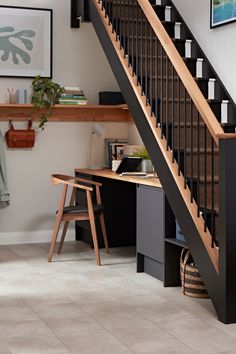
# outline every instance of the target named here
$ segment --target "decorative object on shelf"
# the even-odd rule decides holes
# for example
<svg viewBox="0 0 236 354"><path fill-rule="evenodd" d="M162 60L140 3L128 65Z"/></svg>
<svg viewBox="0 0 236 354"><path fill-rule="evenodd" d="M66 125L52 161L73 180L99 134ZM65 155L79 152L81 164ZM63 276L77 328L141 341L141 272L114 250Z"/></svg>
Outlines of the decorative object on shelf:
<svg viewBox="0 0 236 354"><path fill-rule="evenodd" d="M8 148L31 148L34 146L35 140L35 130L32 129L32 120L28 118L28 124L27 129L24 130L20 129L15 129L13 125L12 119L9 119L9 128L5 135L6 141Z"/></svg>
<svg viewBox="0 0 236 354"><path fill-rule="evenodd" d="M16 100L17 104L27 104L27 90L25 89L17 89L16 92Z"/></svg>
<svg viewBox="0 0 236 354"><path fill-rule="evenodd" d="M132 155L135 157L140 157L142 158L141 167L141 171L144 172L148 173L149 172L153 172L153 165L149 155L145 147L143 145L137 152Z"/></svg>
<svg viewBox="0 0 236 354"><path fill-rule="evenodd" d="M96 135L100 138L104 137L108 130L103 124L99 123L95 123L91 131L90 142L89 150L88 163L88 168L92 170L96 170L101 169L104 167L95 163L94 165L92 159L93 157L93 151L94 139L94 135Z"/></svg>
<svg viewBox="0 0 236 354"><path fill-rule="evenodd" d="M64 92L60 95L59 100L59 104L70 105L84 105L88 103L88 102L83 91L78 88L80 87L65 87L64 90Z"/></svg>
<svg viewBox="0 0 236 354"><path fill-rule="evenodd" d="M112 169L112 161L118 159L118 156L120 160L123 157L124 153L124 147L129 144L128 140L126 139L117 139L107 138L109 139L105 139L105 167Z"/></svg>
<svg viewBox="0 0 236 354"><path fill-rule="evenodd" d="M48 77L52 77L52 9L47 9L31 8L0 5L0 52L2 52L0 59L0 76L21 77L34 77L37 75Z"/></svg>
<svg viewBox="0 0 236 354"><path fill-rule="evenodd" d="M118 160L112 160L112 171L115 172L116 172L116 171L118 168L122 160L120 159Z"/></svg>
<svg viewBox="0 0 236 354"><path fill-rule="evenodd" d="M52 79L39 76L36 76L32 83L33 93L31 101L33 105L33 112L38 110L42 110L40 117L40 122L39 127L43 130L45 127L45 125L52 113L52 106L58 102L60 95L64 92L64 88L57 83L53 82Z"/></svg>
<svg viewBox="0 0 236 354"><path fill-rule="evenodd" d="M236 0L210 0L210 17L211 15L210 22L210 27L212 28L226 24L232 22L236 20Z"/></svg>
<svg viewBox="0 0 236 354"><path fill-rule="evenodd" d="M181 278L182 290L183 294L191 297L198 298L209 298L209 296L205 287L205 286L198 269L194 262L189 250L185 248L183 248L181 252L180 263L180 274Z"/></svg>
<svg viewBox="0 0 236 354"><path fill-rule="evenodd" d="M103 92L99 92L99 104L102 105L111 105L124 104L126 103L123 96L121 92L111 91L101 91Z"/></svg>
<svg viewBox="0 0 236 354"><path fill-rule="evenodd" d="M16 91L12 88L7 88L9 99L9 104L16 104Z"/></svg>

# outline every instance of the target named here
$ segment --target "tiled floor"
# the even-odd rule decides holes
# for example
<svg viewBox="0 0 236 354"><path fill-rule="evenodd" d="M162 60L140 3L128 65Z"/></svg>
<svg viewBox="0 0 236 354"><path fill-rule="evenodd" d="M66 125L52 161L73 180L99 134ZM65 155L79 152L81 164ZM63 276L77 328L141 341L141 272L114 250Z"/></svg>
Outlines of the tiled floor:
<svg viewBox="0 0 236 354"><path fill-rule="evenodd" d="M209 300L198 300L183 296L179 288L163 288L162 283L146 274L137 274L135 270L135 253L133 248L112 249L109 256L102 251L102 267L96 267L93 253L85 244L72 242L65 245L64 255L56 256L51 264L46 262L48 244L32 245L0 246L0 354L63 354L67 353L114 354L142 353L169 354L219 353L224 354L236 354L236 324L226 326L217 321L214 310Z"/></svg>

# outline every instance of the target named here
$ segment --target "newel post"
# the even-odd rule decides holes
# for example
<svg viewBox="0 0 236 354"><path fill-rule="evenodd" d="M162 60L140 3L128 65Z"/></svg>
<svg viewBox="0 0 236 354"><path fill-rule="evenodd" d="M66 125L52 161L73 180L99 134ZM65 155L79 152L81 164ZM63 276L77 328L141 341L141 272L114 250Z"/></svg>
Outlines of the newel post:
<svg viewBox="0 0 236 354"><path fill-rule="evenodd" d="M90 22L89 13L89 4L88 0L71 0L71 28L79 28L80 26L80 22Z"/></svg>
<svg viewBox="0 0 236 354"><path fill-rule="evenodd" d="M218 315L220 320L225 323L231 323L236 322L236 240L236 138L230 138L228 139L220 139L219 146L219 226L220 224L219 233L219 283L218 290L221 294L219 301Z"/></svg>

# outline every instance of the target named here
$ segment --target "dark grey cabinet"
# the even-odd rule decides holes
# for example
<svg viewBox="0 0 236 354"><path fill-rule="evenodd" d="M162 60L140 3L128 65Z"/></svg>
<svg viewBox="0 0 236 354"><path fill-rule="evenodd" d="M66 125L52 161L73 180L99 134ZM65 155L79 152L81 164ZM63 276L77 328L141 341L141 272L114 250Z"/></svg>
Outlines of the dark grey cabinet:
<svg viewBox="0 0 236 354"><path fill-rule="evenodd" d="M137 272L145 272L165 282L165 279L171 269L168 269L168 260L166 256L166 238L172 238L175 233L175 218L170 208L164 192L162 188L150 187L142 185L138 185L137 188Z"/></svg>

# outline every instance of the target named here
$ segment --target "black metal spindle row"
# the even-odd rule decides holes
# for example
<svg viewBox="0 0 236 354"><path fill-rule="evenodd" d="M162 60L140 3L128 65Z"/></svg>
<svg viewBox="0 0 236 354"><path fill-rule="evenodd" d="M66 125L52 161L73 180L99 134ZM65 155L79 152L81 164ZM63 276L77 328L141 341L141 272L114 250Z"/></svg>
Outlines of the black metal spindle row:
<svg viewBox="0 0 236 354"><path fill-rule="evenodd" d="M172 162L176 161L178 165L178 173L183 175L184 181L184 188L188 187L190 191L190 201L197 203L197 216L202 215L204 220L204 230L210 230L212 237L212 248L216 240L215 229L216 206L215 189L215 154L216 146L209 134L207 128L194 104L175 69L136 0L102 0L102 7L105 11L108 21L116 35L116 39L123 51L124 57L128 59L128 63L132 68L132 74L136 76L136 84L141 86L141 92L146 98L146 105L150 105L150 114L156 117L157 125L160 129L161 137L166 139L166 149L172 150Z"/></svg>

